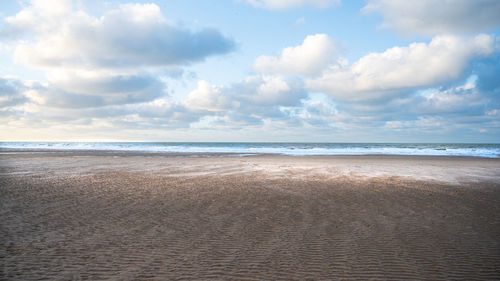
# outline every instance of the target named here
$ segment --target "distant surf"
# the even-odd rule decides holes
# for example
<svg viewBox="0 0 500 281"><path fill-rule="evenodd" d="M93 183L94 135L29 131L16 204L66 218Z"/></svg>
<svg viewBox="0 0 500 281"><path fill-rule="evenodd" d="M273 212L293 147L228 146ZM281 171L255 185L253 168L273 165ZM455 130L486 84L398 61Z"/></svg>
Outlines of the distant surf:
<svg viewBox="0 0 500 281"><path fill-rule="evenodd" d="M129 151L159 153L219 153L258 154L276 154L300 156L305 155L412 155L445 156L468 156L496 158L500 158L500 144L463 144L441 143L418 143L414 144L408 143L297 143L217 142L0 142L0 150L5 151L36 150L76 150Z"/></svg>

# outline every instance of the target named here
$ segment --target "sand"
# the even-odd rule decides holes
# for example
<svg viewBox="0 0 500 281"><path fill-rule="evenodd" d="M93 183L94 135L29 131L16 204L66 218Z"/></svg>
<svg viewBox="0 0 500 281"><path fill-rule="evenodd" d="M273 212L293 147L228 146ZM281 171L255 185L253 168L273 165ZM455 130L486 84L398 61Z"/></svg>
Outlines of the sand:
<svg viewBox="0 0 500 281"><path fill-rule="evenodd" d="M201 157L195 155L145 155L130 153L81 152L73 153L0 153L0 279L17 280L49 279L190 280L341 280L423 280L500 280L500 159L450 157L362 156L310 157L259 156L243 157Z"/></svg>

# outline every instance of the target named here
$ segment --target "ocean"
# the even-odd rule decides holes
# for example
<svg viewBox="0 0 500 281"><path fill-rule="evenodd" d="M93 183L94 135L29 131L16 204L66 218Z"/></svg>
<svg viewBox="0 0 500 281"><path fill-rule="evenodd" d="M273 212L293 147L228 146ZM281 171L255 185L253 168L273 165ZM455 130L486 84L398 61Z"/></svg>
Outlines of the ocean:
<svg viewBox="0 0 500 281"><path fill-rule="evenodd" d="M275 154L299 156L304 155L417 155L442 156L469 156L495 158L500 158L500 144L464 144L442 143L287 143L255 142L0 142L0 151L6 152L11 151L61 150L91 150L141 152L149 153L227 153L240 154L241 156L259 154Z"/></svg>

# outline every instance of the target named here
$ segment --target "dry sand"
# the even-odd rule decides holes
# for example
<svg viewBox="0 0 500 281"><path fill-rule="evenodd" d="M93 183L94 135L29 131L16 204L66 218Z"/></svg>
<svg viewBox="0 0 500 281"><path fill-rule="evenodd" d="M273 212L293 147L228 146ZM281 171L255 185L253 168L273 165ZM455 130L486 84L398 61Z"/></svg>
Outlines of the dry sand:
<svg viewBox="0 0 500 281"><path fill-rule="evenodd" d="M305 280L352 279L367 280L436 279L500 280L500 160L478 158L369 156L305 157L266 156L201 158L170 155L109 154L96 152L60 153L45 152L36 154L0 153L0 279L24 280L41 279L106 279L135 280L142 279Z"/></svg>

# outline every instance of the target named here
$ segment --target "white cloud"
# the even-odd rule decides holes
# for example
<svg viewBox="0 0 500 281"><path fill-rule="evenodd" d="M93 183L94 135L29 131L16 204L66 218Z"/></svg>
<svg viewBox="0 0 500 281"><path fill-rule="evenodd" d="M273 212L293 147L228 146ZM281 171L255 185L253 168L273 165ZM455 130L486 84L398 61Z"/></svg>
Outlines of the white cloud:
<svg viewBox="0 0 500 281"><path fill-rule="evenodd" d="M284 74L316 74L320 72L330 64L334 62L337 58L336 54L337 50L335 43L325 34L308 35L300 46L288 47L284 49L279 56L261 56L257 58L254 64L254 68L258 71L263 73Z"/></svg>
<svg viewBox="0 0 500 281"><path fill-rule="evenodd" d="M405 91L420 87L429 87L448 82L460 77L472 59L479 56L486 56L494 52L494 38L483 34L472 38L465 38L454 36L435 36L429 44L421 43L414 43L406 47L393 47L381 53L371 53L361 58L350 66L340 67L336 66L325 71L321 77L306 80L308 88L317 91L322 91L339 100L354 101L367 101L387 98L399 95Z"/></svg>
<svg viewBox="0 0 500 281"><path fill-rule="evenodd" d="M413 105L415 111L416 111L420 114L432 114L455 113L457 112L462 113L475 113L472 108L478 105L482 107L489 102L485 101L485 97L473 90L466 90L455 88L433 93L426 97L419 103Z"/></svg>
<svg viewBox="0 0 500 281"><path fill-rule="evenodd" d="M384 18L383 27L392 28L403 34L410 34L431 35L451 33L471 33L488 31L500 26L500 1L496 0L455 0L451 1L435 0L403 1L399 0L369 0L367 4L363 9L364 12L376 12L381 13Z"/></svg>
<svg viewBox="0 0 500 281"><path fill-rule="evenodd" d="M49 107L72 108L100 107L110 105L121 105L148 102L156 99L165 95L163 85L159 81L147 76L141 76L125 77L113 76L108 80L86 81L93 84L86 85L89 89L85 89L85 93L79 92L71 92L53 85L36 89L36 99L38 103ZM125 88L127 84L132 86L129 88ZM96 91L91 91L92 87Z"/></svg>
<svg viewBox="0 0 500 281"><path fill-rule="evenodd" d="M72 9L69 1L59 1L55 4L48 1L35 1L14 16L6 18L7 28L33 35L34 39L23 41L18 44L15 53L15 59L29 66L45 68L66 67L92 68L96 67L115 68L150 66L160 66L183 65L202 60L211 55L222 54L229 52L234 49L234 42L213 29L204 29L200 31L193 31L174 25L164 18L158 6L154 4L124 4L115 9L108 10L99 18L89 15L82 11Z"/></svg>
<svg viewBox="0 0 500 281"><path fill-rule="evenodd" d="M31 100L21 106L15 108L11 108L7 111L7 115L1 114L5 111L0 110L0 120L2 120L4 125L9 126L39 129L45 127L55 128L56 127L65 128L69 130L76 130L81 125L85 125L86 129L92 129L96 131L105 128L108 130L138 129L143 130L147 129L172 128L184 128L188 127L190 123L197 121L201 116L195 112L190 111L181 104L168 98L158 98L153 101L135 104L115 105L107 105L96 107L69 106L67 105L61 107L50 105L50 108L41 101L37 101L35 95L40 93L34 90L30 90L28 96ZM60 103L64 103L68 101L68 95L61 95L61 100L53 99L49 102ZM97 100L99 97L94 96ZM92 96L85 96L88 98Z"/></svg>
<svg viewBox="0 0 500 281"><path fill-rule="evenodd" d="M245 0L249 3L255 7L273 10L282 10L286 9L297 8L305 6L309 6L317 8L323 8L331 6L331 5L340 4L341 0Z"/></svg>
<svg viewBox="0 0 500 281"><path fill-rule="evenodd" d="M147 102L165 95L165 86L159 79L157 73L176 72L182 71L181 67L204 59L208 56L227 53L234 48L234 42L214 29L203 29L199 31L191 31L170 23L162 14L159 7L154 4L123 4L103 12L102 16L95 17L75 8L71 0L32 0L13 16L5 18L5 24L1 36L6 36L11 39L16 37L9 33L16 32L18 40L9 41L15 48L14 58L29 67L39 68L45 71L49 83L32 89L31 96L37 103L52 107L82 108Z"/></svg>
<svg viewBox="0 0 500 281"><path fill-rule="evenodd" d="M301 102L307 95L300 80L294 79L288 79L278 76L250 76L240 82L225 86L214 86L204 81L200 81L197 88L189 94L184 103L187 109L197 112L204 112L205 115L216 114L217 118L211 120L211 124L222 122L227 125L231 122L235 124L260 124L266 119L275 119L284 118L285 114L280 109L280 107L300 106Z"/></svg>
<svg viewBox="0 0 500 281"><path fill-rule="evenodd" d="M150 101L166 95L165 90L165 85L155 77L147 73L120 74L103 72L96 70L95 72L71 71L61 71L60 75L48 78L50 82L44 83L33 81L27 81L11 78L0 78L0 106L12 106L30 101L32 103L49 107L68 108L100 107L109 105L141 103Z"/></svg>
<svg viewBox="0 0 500 281"><path fill-rule="evenodd" d="M17 79L11 78L0 78L0 109L7 108L21 104L28 100L25 95L25 91L29 89L21 81Z"/></svg>
<svg viewBox="0 0 500 281"><path fill-rule="evenodd" d="M64 69L60 70L50 71L47 76L52 85L66 90L67 91L92 95L100 95L104 93L111 94L127 93L137 91L160 83L157 79L148 73L128 72L104 71L97 69L91 71L79 70Z"/></svg>
<svg viewBox="0 0 500 281"><path fill-rule="evenodd" d="M306 93L301 82L297 80L286 80L285 78L277 76L251 76L246 78L244 82L235 87L234 91L237 92L241 91L243 93L242 98L248 102L257 106L290 106L297 105L301 98L305 97Z"/></svg>
<svg viewBox="0 0 500 281"><path fill-rule="evenodd" d="M404 121L396 120L386 121L384 127L385 128L395 130L410 130L414 131L416 129L423 130L429 130L427 129L442 131L448 129L455 124L451 123L444 118L437 116L428 117L424 116L420 116L415 120L410 120Z"/></svg>
<svg viewBox="0 0 500 281"><path fill-rule="evenodd" d="M232 99L233 98L222 91L224 90L219 87L212 85L205 81L199 81L196 89L189 93L189 94L185 101L186 106L191 109L196 110L209 111L213 112L224 111L230 109L239 107L239 102Z"/></svg>
<svg viewBox="0 0 500 281"><path fill-rule="evenodd" d="M242 82L232 85L230 89L231 93L239 99L243 101L245 105L260 106L293 106L300 103L300 99L305 97L307 94L303 87L302 82L296 79L289 79L279 76L249 76Z"/></svg>

